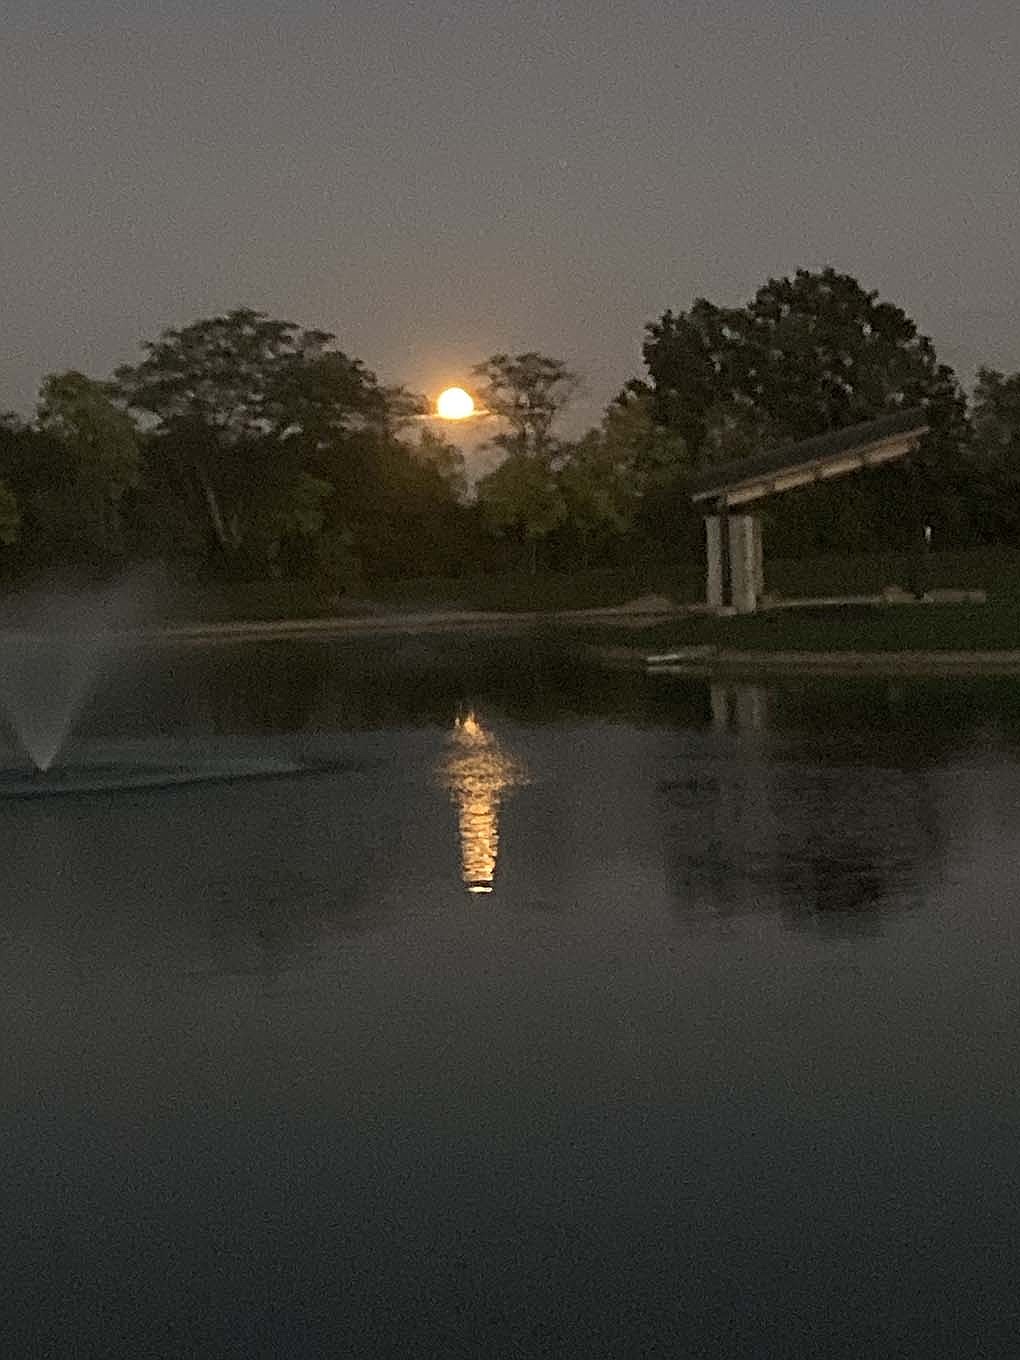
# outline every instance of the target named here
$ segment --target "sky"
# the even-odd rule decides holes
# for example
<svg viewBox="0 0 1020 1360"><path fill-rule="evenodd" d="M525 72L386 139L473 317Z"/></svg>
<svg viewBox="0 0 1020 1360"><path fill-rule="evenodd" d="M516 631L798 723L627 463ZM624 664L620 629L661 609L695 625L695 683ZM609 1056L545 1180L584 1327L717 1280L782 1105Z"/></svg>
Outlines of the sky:
<svg viewBox="0 0 1020 1360"><path fill-rule="evenodd" d="M906 309L968 382L979 364L1020 370L1020 4L1011 0L379 0L5 0L0 62L0 261L4 334L0 349L0 408L29 412L43 374L72 367L104 378L162 329L243 305L328 331L383 379L433 394L493 352L537 349L568 361L586 381L572 424L590 424L626 380L640 371L644 323L699 296L738 305L767 277L833 264Z"/></svg>

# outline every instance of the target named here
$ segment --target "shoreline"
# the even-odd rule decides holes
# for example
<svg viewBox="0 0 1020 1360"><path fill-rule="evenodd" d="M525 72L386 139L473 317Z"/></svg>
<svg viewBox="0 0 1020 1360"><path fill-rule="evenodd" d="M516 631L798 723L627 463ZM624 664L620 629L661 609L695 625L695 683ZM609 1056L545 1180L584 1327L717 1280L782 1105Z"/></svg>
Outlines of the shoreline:
<svg viewBox="0 0 1020 1360"><path fill-rule="evenodd" d="M801 651L751 651L721 650L712 656L649 665L647 656L641 659L648 675L685 676L695 678L746 678L804 676L911 676L931 678L978 675L1020 675L1020 649L990 650L969 650L842 651L815 652Z"/></svg>
<svg viewBox="0 0 1020 1360"><path fill-rule="evenodd" d="M284 620L178 624L117 634L124 640L173 643L291 639L302 640L338 638L348 634L367 635L510 631L544 624L582 626L611 625L631 630L681 619L704 609L697 606L622 606L561 611L485 611L463 610L401 612Z"/></svg>
<svg viewBox="0 0 1020 1360"><path fill-rule="evenodd" d="M113 644L182 647L267 641L326 641L357 637L513 633L541 627L566 630L591 628L618 629L623 633L666 625L709 612L704 605L668 605L660 599L603 608L523 612L466 610L416 611L275 620L179 623L115 632L107 637ZM652 675L696 678L884 675L915 676L1020 675L1020 648L841 650L732 648L715 644L679 645L672 652L653 653L651 643L635 644L622 636L617 644L609 640L584 643L588 655L606 665L643 670Z"/></svg>

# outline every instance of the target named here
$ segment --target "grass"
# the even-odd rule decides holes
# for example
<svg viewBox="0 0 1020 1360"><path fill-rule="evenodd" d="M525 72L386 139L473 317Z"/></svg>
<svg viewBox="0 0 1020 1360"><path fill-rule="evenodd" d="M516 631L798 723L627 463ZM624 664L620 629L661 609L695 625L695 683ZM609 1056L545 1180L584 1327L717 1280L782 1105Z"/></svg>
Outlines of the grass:
<svg viewBox="0 0 1020 1360"><path fill-rule="evenodd" d="M908 553L886 553L830 556L796 560L769 557L767 547L765 565L767 588L779 596L788 598L842 595L877 594L886 586L894 584L910 589L917 569L917 557ZM936 588L985 589L992 598L1020 598L1020 550L995 547L929 554L926 565L928 585Z"/></svg>
<svg viewBox="0 0 1020 1360"><path fill-rule="evenodd" d="M452 608L510 612L553 611L615 606L647 594L660 594L677 602L692 602L703 596L703 575L700 568L693 570L667 567L649 569L594 570L569 573L542 572L534 576L526 573L477 574L460 578L424 578L374 583L364 592L373 602L396 609L433 609Z"/></svg>
<svg viewBox="0 0 1020 1360"><path fill-rule="evenodd" d="M859 607L767 613L749 618L718 619L694 618L636 629L588 628L588 632L665 650L675 645L710 643L733 649L821 650L1009 649L1020 645L1020 551L998 548L930 555L927 578L931 586L987 590L987 605ZM279 582L212 586L183 592L168 611L167 621L207 622L345 616L381 611L475 610L548 612L619 605L648 593L662 595L679 604L703 599L704 584L701 564L565 573L506 573L455 578L437 577L375 582L337 599L304 583ZM909 585L915 562L907 553L834 557L806 560L773 559L765 555L768 590L787 598L877 593L888 584Z"/></svg>
<svg viewBox="0 0 1020 1360"><path fill-rule="evenodd" d="M166 618L183 622L269 621L286 619L357 615L376 611L405 612L464 610L515 612L550 612L617 605L653 592L679 602L696 601L704 591L701 574L668 567L648 570L599 570L571 573L506 573L458 577L425 577L365 583L337 596L304 582L217 583L180 589L170 605Z"/></svg>
<svg viewBox="0 0 1020 1360"><path fill-rule="evenodd" d="M651 625L637 630L599 629L599 640L662 652L689 645L714 645L726 650L753 651L988 651L1020 648L1020 603L1002 600L980 605L910 605L845 607L770 613L726 618L692 617Z"/></svg>
<svg viewBox="0 0 1020 1360"><path fill-rule="evenodd" d="M364 597L385 608L416 610L453 608L504 611L554 611L619 605L643 595L661 594L677 603L691 603L704 598L704 567L700 561L642 566L631 569L600 570L566 573L543 572L533 576L523 573L477 574L458 578L432 577L374 582L364 588ZM891 583L910 589L918 566L914 555L907 553L836 555L810 559L773 558L766 548L766 578L769 591L786 598L876 594ZM1003 548L987 548L949 553L932 553L927 562L927 579L930 586L986 590L992 599L1020 599L1020 551Z"/></svg>

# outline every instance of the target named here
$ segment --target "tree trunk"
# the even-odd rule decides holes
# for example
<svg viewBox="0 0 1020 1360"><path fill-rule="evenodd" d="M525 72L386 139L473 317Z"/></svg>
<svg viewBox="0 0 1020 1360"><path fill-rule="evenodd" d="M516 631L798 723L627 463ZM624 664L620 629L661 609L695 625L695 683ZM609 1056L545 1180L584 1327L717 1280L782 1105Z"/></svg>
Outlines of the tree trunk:
<svg viewBox="0 0 1020 1360"><path fill-rule="evenodd" d="M232 532L228 532L215 490L203 468L196 463L195 468L196 476L205 500L215 536L221 548L226 552L235 551L239 544L240 536L237 530L236 522L231 525Z"/></svg>

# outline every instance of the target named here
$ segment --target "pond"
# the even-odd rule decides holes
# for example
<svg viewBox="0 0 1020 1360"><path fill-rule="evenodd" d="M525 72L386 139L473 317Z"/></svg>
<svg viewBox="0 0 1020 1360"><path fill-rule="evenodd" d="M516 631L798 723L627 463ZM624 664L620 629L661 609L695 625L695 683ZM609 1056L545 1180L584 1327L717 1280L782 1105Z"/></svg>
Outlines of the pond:
<svg viewBox="0 0 1020 1360"><path fill-rule="evenodd" d="M269 751L310 768L271 779L0 802L3 1217L0 1352L13 1357L662 1356L1014 1356L1020 1352L1018 1011L1020 991L1020 688L1013 681L712 683L599 669L566 640L530 637L391 639L154 651L121 664L93 696L66 759L94 750Z"/></svg>

